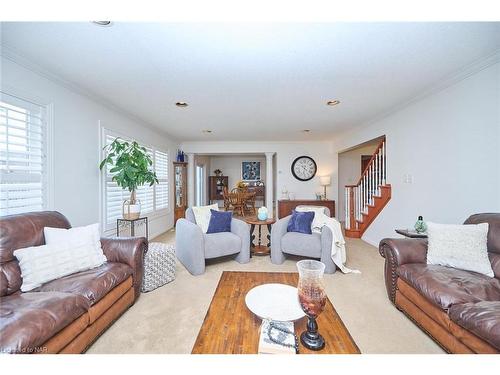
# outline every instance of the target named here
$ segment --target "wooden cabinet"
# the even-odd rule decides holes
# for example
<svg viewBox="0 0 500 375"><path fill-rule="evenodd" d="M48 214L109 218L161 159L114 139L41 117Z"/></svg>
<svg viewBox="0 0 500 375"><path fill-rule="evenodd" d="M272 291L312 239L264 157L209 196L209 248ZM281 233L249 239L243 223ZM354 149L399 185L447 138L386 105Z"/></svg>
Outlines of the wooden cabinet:
<svg viewBox="0 0 500 375"><path fill-rule="evenodd" d="M249 186L248 189L249 192L255 192L256 194L256 201L261 201L265 202L265 186Z"/></svg>
<svg viewBox="0 0 500 375"><path fill-rule="evenodd" d="M175 202L174 207L174 225L179 218L184 218L187 207L187 162L174 162L174 198Z"/></svg>
<svg viewBox="0 0 500 375"><path fill-rule="evenodd" d="M327 207L330 211L330 216L333 217L335 216L335 201L331 200L278 200L278 217L281 218L285 217L291 214L294 208L300 205L320 206Z"/></svg>
<svg viewBox="0 0 500 375"><path fill-rule="evenodd" d="M209 198L210 202L218 200L223 200L223 191L224 187L228 187L228 176L209 176Z"/></svg>

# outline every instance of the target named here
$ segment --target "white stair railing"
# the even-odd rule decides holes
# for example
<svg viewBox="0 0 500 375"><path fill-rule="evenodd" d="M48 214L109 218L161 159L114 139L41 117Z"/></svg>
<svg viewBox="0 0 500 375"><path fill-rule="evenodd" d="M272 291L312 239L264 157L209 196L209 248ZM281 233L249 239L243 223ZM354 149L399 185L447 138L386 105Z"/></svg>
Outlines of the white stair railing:
<svg viewBox="0 0 500 375"><path fill-rule="evenodd" d="M386 156L386 142L384 138L380 143L362 174L356 185L349 185L345 187L345 229L350 230L359 229L359 223L363 223L363 213L367 214L369 209L369 205L374 205L374 197L381 195L381 186L387 185L386 178L387 163Z"/></svg>

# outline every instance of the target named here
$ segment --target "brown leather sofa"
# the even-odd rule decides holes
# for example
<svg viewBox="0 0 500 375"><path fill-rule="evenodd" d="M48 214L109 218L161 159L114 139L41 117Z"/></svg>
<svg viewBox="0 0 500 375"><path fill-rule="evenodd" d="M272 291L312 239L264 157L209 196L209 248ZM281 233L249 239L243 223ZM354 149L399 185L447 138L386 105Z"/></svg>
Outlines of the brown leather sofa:
<svg viewBox="0 0 500 375"><path fill-rule="evenodd" d="M500 213L471 215L463 224L489 223L488 241L487 245L491 264L494 272L494 278L477 273L443 266L426 264L427 246L427 239L383 239L379 246L380 253L385 259L385 280L388 296L391 301L448 352L455 353L499 353L500 349Z"/></svg>
<svg viewBox="0 0 500 375"><path fill-rule="evenodd" d="M101 238L102 248L108 261L100 267L67 276L47 283L32 291L23 293L19 290L23 281L17 259L13 255L13 250L26 247L44 245L43 227L70 228L70 222L59 212L39 212L6 216L0 219L0 352L7 353L80 353L85 351L96 338L136 301L140 294L143 269L143 256L147 248L147 240L143 238Z"/></svg>

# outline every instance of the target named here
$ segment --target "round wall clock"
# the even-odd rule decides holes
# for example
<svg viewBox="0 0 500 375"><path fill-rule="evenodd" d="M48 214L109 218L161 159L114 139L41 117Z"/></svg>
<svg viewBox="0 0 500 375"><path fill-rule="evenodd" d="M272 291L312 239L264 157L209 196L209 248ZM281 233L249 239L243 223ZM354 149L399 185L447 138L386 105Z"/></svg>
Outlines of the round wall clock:
<svg viewBox="0 0 500 375"><path fill-rule="evenodd" d="M315 175L317 171L317 166L315 161L311 157L305 156L301 156L296 158L293 162L291 166L291 172L295 178L301 181L308 181L312 179Z"/></svg>

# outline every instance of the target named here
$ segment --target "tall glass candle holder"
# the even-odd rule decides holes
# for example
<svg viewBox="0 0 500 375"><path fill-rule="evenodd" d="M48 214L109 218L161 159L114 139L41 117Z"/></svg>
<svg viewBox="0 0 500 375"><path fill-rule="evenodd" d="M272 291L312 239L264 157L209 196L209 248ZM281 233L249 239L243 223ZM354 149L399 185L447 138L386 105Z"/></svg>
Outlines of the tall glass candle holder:
<svg viewBox="0 0 500 375"><path fill-rule="evenodd" d="M302 260L297 263L297 267L299 272L298 297L300 305L308 319L307 330L301 334L300 339L303 345L307 348L313 350L320 350L324 348L325 344L324 338L319 334L316 319L324 309L326 302L326 294L323 283L323 278L325 267L324 263L314 260Z"/></svg>

